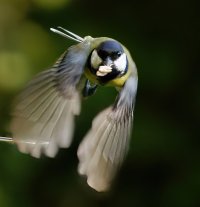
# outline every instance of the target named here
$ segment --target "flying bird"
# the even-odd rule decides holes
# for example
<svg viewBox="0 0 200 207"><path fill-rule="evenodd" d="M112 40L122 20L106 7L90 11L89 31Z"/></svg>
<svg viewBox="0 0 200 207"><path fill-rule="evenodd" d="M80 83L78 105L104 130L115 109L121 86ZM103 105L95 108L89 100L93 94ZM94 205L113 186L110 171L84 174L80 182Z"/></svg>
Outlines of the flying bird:
<svg viewBox="0 0 200 207"><path fill-rule="evenodd" d="M34 157L39 158L43 154L49 157L54 157L60 148L68 148L71 144L74 131L74 120L75 116L80 114L81 100L94 94L98 87L103 86L108 86L115 87L118 93L114 103L109 107L102 111L94 118L91 128L79 145L77 154L79 159L78 172L82 175L86 175L88 185L99 192L108 190L127 153L133 124L133 117L137 88L138 79L136 66L128 50L119 42L111 38L105 37L92 38L90 35L83 38L59 26L58 29L51 28L52 31L67 38L74 40L78 44L73 45L67 49L50 69L44 71L39 74L30 82L16 99L12 117L10 130L13 138L1 137L0 141L7 141L16 144L21 152L30 154Z"/></svg>

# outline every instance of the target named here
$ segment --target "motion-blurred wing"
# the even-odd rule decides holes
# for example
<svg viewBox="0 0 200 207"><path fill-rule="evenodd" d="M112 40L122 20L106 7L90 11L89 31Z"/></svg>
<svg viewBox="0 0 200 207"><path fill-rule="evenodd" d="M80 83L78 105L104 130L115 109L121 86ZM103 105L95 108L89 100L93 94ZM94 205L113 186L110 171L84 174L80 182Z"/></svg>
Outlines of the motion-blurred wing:
<svg viewBox="0 0 200 207"><path fill-rule="evenodd" d="M103 111L99 113L92 123L92 127L81 143L78 150L79 164L79 173L87 176L87 181L89 185L93 188L98 191L106 191L109 187L112 180L121 164L128 149L129 140L132 127L134 105L137 87L137 77L129 77L125 84L123 88L120 92L118 96L114 106L110 107Z"/></svg>
<svg viewBox="0 0 200 207"><path fill-rule="evenodd" d="M77 45L70 47L67 52L64 53L51 69L41 73L33 80L29 84L16 100L16 105L14 109L13 118L11 124L11 130L14 142L18 145L20 152L29 153L35 157L40 157L42 152L50 157L54 157L57 152L59 147L67 147L70 145L74 129L74 115L78 115L80 111L80 98L76 87L82 75L89 53L89 44L84 45L84 42Z"/></svg>

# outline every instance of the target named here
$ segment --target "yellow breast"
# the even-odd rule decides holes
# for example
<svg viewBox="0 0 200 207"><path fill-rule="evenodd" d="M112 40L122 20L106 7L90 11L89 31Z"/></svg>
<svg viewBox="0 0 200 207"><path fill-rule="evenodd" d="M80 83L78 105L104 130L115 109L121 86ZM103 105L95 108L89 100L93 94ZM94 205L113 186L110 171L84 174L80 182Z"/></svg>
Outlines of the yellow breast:
<svg viewBox="0 0 200 207"><path fill-rule="evenodd" d="M87 67L84 72L85 75L87 79L89 79L92 83L100 85L109 86L118 87L122 87L130 75L130 71L128 70L126 74L120 77L116 78L114 78L114 79L102 84L98 79L98 77L96 75L92 74L90 70Z"/></svg>

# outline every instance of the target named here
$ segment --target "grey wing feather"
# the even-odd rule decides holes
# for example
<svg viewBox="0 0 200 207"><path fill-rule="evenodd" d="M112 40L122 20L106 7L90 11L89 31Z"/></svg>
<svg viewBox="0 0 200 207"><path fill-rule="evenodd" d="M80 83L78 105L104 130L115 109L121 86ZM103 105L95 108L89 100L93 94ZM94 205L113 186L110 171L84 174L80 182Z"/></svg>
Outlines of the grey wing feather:
<svg viewBox="0 0 200 207"><path fill-rule="evenodd" d="M11 130L14 142L17 144L21 152L28 153L35 157L40 157L42 153L50 157L55 157L59 147L69 147L71 142L74 129L74 115L78 115L80 111L80 98L79 93L76 88L79 81L82 75L90 50L89 44L80 43L80 44L70 47L59 59L52 68L39 74L36 78L32 80L21 94L17 97L13 114L13 118L11 122Z"/></svg>
<svg viewBox="0 0 200 207"><path fill-rule="evenodd" d="M92 123L92 127L85 137L80 145L78 150L79 166L78 170L80 174L86 175L88 184L93 188L98 191L104 191L109 190L110 184L121 164L127 152L132 127L133 115L134 106L137 87L137 77L129 77L124 87L121 91L113 107L110 107L99 113Z"/></svg>

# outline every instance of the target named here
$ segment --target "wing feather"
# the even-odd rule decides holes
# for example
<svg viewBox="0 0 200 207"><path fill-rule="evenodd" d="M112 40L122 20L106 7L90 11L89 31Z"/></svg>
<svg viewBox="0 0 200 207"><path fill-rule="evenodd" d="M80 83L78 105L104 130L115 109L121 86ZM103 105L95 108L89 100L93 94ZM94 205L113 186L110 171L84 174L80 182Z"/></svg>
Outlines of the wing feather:
<svg viewBox="0 0 200 207"><path fill-rule="evenodd" d="M28 153L35 157L40 157L42 153L50 157L55 157L59 147L68 147L70 146L74 130L74 116L80 114L80 104L81 104L79 92L77 90L77 86L82 75L91 49L87 41L71 47L59 59L52 68L37 75L27 86L17 98L15 102L15 107L13 113L13 118L11 124L11 131L13 135L13 140L18 145L20 152Z"/></svg>
<svg viewBox="0 0 200 207"><path fill-rule="evenodd" d="M88 132L88 133L85 137L82 142L82 147L78 149L78 156L80 161L79 168L79 173L84 175L84 174L88 173L86 171L90 163L90 159L93 155L95 151L95 146L97 146L99 141L101 140L97 139L92 139L89 137L100 137L102 133L104 133L105 128L104 126L106 122L106 120L104 120L101 124L97 118L93 123L94 124L94 128L98 130L92 131L92 130Z"/></svg>
<svg viewBox="0 0 200 207"><path fill-rule="evenodd" d="M133 77L129 77L124 87L120 92L114 106L110 107L99 113L92 123L92 127L87 134L80 145L78 150L79 166L79 173L87 176L87 180L88 184L93 188L98 191L105 191L109 189L111 181L112 181L124 158L128 149L130 135L132 127L133 113L134 106L137 86L137 78Z"/></svg>

